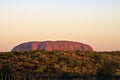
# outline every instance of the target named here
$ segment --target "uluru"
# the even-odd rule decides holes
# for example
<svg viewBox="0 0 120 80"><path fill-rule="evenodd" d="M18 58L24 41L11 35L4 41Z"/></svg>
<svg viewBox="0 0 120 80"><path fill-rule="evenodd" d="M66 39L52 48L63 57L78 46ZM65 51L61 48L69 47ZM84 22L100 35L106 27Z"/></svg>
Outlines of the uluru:
<svg viewBox="0 0 120 80"><path fill-rule="evenodd" d="M93 51L93 48L89 45L83 43L71 41L31 41L33 42L28 42L20 44L14 47L11 51L14 52L28 51L33 50L46 50L50 51L55 50L63 50L64 51L69 50L73 51L77 50L84 51Z"/></svg>

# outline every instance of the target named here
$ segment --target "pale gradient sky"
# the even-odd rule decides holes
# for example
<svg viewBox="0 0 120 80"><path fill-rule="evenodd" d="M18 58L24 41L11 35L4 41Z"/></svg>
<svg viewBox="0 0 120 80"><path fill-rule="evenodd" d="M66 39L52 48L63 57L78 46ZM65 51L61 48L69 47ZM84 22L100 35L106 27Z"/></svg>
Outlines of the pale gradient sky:
<svg viewBox="0 0 120 80"><path fill-rule="evenodd" d="M91 45L94 49L96 51L105 51L120 50L120 0L0 0L0 52L3 51L9 51L16 45L25 42L32 41L36 41L57 40L67 40L80 42L85 43Z"/></svg>

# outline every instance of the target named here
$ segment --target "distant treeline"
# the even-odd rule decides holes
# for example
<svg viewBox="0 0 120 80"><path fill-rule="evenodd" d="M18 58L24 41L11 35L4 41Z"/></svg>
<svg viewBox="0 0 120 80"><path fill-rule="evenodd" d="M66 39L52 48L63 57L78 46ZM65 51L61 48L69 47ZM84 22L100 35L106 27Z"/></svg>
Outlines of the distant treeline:
<svg viewBox="0 0 120 80"><path fill-rule="evenodd" d="M106 52L86 52L75 50L77 51L53 51L39 50L37 51L19 52L1 52L0 55L0 80L81 80L79 79L85 80L83 79L90 80L96 80L94 79L101 80L119 80L120 74L120 51Z"/></svg>

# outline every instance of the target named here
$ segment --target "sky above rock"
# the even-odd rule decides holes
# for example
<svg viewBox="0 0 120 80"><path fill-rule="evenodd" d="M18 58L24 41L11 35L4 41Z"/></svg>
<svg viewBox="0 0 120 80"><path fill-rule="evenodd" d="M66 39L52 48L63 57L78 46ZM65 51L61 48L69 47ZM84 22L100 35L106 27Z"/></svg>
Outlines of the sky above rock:
<svg viewBox="0 0 120 80"><path fill-rule="evenodd" d="M0 51L9 51L16 45L20 43L32 41L39 41L54 40L64 40L75 41L85 43L90 45L97 51L105 51L120 50L120 0L0 0Z"/></svg>

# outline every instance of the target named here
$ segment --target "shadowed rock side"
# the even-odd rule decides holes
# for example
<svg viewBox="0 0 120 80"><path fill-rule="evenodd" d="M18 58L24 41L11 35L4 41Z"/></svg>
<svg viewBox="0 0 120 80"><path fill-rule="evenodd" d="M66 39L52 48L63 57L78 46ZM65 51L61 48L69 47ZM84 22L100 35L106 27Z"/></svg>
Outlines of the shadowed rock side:
<svg viewBox="0 0 120 80"><path fill-rule="evenodd" d="M42 50L42 49L50 51L53 50L65 50L63 51L67 50L71 50L74 51L74 50L89 51L93 51L92 47L88 45L82 43L69 41L45 41L41 42L31 42L23 43L13 48L12 51L13 52L27 51L32 50Z"/></svg>

